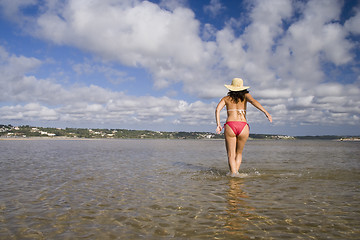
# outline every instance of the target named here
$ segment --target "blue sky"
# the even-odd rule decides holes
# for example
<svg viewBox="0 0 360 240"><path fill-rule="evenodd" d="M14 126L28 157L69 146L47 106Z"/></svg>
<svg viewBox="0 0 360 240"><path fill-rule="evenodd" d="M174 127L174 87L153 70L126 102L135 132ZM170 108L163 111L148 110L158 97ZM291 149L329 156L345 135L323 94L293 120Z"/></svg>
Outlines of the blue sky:
<svg viewBox="0 0 360 240"><path fill-rule="evenodd" d="M150 1L128 0L67 0L0 0L0 87L0 123L5 124L59 127L111 128L144 129L166 131L215 131L214 110L220 98L228 93L223 84L230 84L233 77L241 77L250 88L251 94L272 114L274 122L270 124L262 113L249 105L247 117L253 133L266 133L292 135L360 135L360 1L312 0L307 1L285 0L228 1L222 0L158 0ZM221 116L224 123L227 114L223 111Z"/></svg>

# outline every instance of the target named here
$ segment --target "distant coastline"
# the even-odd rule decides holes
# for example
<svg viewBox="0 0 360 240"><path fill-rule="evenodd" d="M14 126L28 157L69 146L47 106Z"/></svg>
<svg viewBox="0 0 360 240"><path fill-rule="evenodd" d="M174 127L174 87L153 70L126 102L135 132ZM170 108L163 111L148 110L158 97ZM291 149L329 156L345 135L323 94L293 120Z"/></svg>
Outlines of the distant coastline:
<svg viewBox="0 0 360 240"><path fill-rule="evenodd" d="M80 140L103 139L194 139L217 140L225 139L223 134L217 134L209 132L171 132L159 131L139 130L117 129L99 129L77 128L50 128L27 126L0 125L0 140L37 140L41 139L66 140ZM271 134L250 134L249 140L324 140L347 141L360 141L360 136L337 136L333 135L317 136L291 136Z"/></svg>

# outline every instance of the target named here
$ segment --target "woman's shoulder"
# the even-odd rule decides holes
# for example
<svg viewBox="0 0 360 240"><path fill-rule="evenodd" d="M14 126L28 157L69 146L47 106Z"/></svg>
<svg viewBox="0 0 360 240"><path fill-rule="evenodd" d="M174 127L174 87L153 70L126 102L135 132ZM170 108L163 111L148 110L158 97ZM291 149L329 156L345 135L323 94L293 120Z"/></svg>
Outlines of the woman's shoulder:
<svg viewBox="0 0 360 240"><path fill-rule="evenodd" d="M230 100L231 99L230 96L225 96L221 99L224 100L226 102Z"/></svg>
<svg viewBox="0 0 360 240"><path fill-rule="evenodd" d="M245 96L246 101L250 102L250 103L254 102L255 99L254 99L250 93L247 93Z"/></svg>

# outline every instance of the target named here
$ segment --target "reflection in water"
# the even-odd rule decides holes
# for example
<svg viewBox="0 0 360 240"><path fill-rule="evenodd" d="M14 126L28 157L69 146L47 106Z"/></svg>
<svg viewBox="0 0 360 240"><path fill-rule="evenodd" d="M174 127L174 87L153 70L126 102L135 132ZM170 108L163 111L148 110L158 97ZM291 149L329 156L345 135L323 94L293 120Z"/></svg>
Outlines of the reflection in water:
<svg viewBox="0 0 360 240"><path fill-rule="evenodd" d="M263 236L263 234L268 234L267 230L270 226L274 224L272 220L265 216L259 215L259 210L262 210L254 207L254 204L250 204L254 201L244 189L247 183L246 179L238 178L229 178L229 188L227 192L227 214L223 220L225 223L224 229L225 229L224 233L227 238L240 239L251 239Z"/></svg>
<svg viewBox="0 0 360 240"><path fill-rule="evenodd" d="M244 186L244 180L239 178L229 178L229 188L227 194L227 216L225 216L225 235L240 237L245 238L246 234L245 229L247 229L248 222L252 216L251 211L255 210L248 203L249 197L245 191L243 190Z"/></svg>

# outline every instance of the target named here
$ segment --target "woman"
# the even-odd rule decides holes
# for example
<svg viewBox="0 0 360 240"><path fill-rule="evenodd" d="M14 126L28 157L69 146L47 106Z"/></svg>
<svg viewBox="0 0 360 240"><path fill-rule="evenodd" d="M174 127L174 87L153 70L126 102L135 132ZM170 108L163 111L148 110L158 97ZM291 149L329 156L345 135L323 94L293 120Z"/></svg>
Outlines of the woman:
<svg viewBox="0 0 360 240"><path fill-rule="evenodd" d="M227 96L223 97L218 104L215 112L217 127L216 131L219 135L223 128L220 124L220 112L225 105L227 109L227 119L224 128L225 140L229 167L231 176L239 176L239 170L242 160L242 152L249 135L249 126L246 120L246 112L247 102L249 102L265 114L269 121L272 122L272 116L263 108L261 104L252 97L247 90L250 87L243 86L243 80L240 78L234 78L231 85L226 85L224 86L230 90Z"/></svg>

